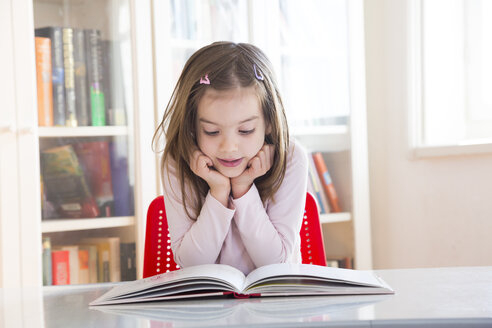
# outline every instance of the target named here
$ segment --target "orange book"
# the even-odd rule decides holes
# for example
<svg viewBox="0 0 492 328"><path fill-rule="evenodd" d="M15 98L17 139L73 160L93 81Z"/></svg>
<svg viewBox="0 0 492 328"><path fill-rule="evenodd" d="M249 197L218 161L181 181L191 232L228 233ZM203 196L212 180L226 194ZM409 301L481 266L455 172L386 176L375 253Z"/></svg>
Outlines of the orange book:
<svg viewBox="0 0 492 328"><path fill-rule="evenodd" d="M51 41L49 38L41 37L35 37L36 68L37 82L38 121L38 126L53 126L53 110L52 77L51 52Z"/></svg>
<svg viewBox="0 0 492 328"><path fill-rule="evenodd" d="M333 212L341 212L341 211L337 194L330 176L324 160L321 153L317 152L312 155L315 165L326 195L329 201L331 210Z"/></svg>

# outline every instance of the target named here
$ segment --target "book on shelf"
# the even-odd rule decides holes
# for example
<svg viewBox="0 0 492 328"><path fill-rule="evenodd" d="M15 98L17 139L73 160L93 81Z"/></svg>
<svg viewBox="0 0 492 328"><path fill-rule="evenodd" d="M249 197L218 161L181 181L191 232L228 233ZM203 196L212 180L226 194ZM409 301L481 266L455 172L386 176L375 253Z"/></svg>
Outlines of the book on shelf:
<svg viewBox="0 0 492 328"><path fill-rule="evenodd" d="M109 150L111 167L112 183L114 202L114 216L132 216L134 212L133 190L130 184L129 178L128 157L129 156L128 149L128 144L125 138L121 137L115 137L112 142L109 143Z"/></svg>
<svg viewBox="0 0 492 328"><path fill-rule="evenodd" d="M92 237L90 238L83 238L81 243L87 245L96 245L98 249L98 282L117 282L121 281L120 251L120 237Z"/></svg>
<svg viewBox="0 0 492 328"><path fill-rule="evenodd" d="M51 252L52 262L52 285L65 285L70 284L70 277L69 254L69 250L54 250L54 248Z"/></svg>
<svg viewBox="0 0 492 328"><path fill-rule="evenodd" d="M86 284L90 283L89 259L89 253L87 249L82 249L78 247L78 272L79 284Z"/></svg>
<svg viewBox="0 0 492 328"><path fill-rule="evenodd" d="M110 217L114 211L113 206L114 200L112 182L112 176L110 160L109 145L108 141L90 141L86 142L81 142L73 145L74 149L81 164L86 178L89 184L91 192L96 201L102 216L106 217Z"/></svg>
<svg viewBox="0 0 492 328"><path fill-rule="evenodd" d="M70 279L69 284L79 284L79 250L77 245L65 245L61 246L53 246L53 251L67 251L69 255L68 261L69 273Z"/></svg>
<svg viewBox="0 0 492 328"><path fill-rule="evenodd" d="M325 261L327 261L327 266L334 267L349 269L353 269L354 267L353 262L353 258L349 256L343 256L345 257L337 258L329 258Z"/></svg>
<svg viewBox="0 0 492 328"><path fill-rule="evenodd" d="M48 237L43 237L42 240L42 254L43 276L43 285L48 286L53 284L52 275L52 258L51 239Z"/></svg>
<svg viewBox="0 0 492 328"><path fill-rule="evenodd" d="M85 34L83 29L73 29L73 50L75 86L75 93L76 117L78 126L86 126L91 125L90 106L89 99L87 75L86 54Z"/></svg>
<svg viewBox="0 0 492 328"><path fill-rule="evenodd" d="M43 186L46 193L46 197L55 207L59 216L69 218L91 218L98 217L100 213L99 208L89 189L88 185L76 154L71 145L66 145L44 150L41 151L41 172L43 179Z"/></svg>
<svg viewBox="0 0 492 328"><path fill-rule="evenodd" d="M35 37L36 78L37 88L38 123L39 126L53 126L53 92L51 72L51 39L44 37Z"/></svg>
<svg viewBox="0 0 492 328"><path fill-rule="evenodd" d="M352 295L375 294L393 294L393 290L384 281L371 271L362 271L332 268L307 264L292 264L282 263L264 266L254 270L246 276L239 270L231 266L220 264L208 264L189 267L118 285L89 304L92 306L182 299L231 295L239 297L258 296L290 296L313 295Z"/></svg>
<svg viewBox="0 0 492 328"><path fill-rule="evenodd" d="M73 43L73 29L65 26L62 30L63 50L64 61L65 85L66 114L66 126L73 127L77 127L76 108L75 80L74 54L73 51L74 44Z"/></svg>
<svg viewBox="0 0 492 328"><path fill-rule="evenodd" d="M136 280L136 245L133 241L133 243L120 243L120 254L121 276L121 281L131 281Z"/></svg>
<svg viewBox="0 0 492 328"><path fill-rule="evenodd" d="M86 43L87 66L88 90L90 98L91 108L91 124L94 126L106 126L105 111L105 97L103 89L103 78L101 32L95 29L84 30Z"/></svg>
<svg viewBox="0 0 492 328"><path fill-rule="evenodd" d="M314 192L313 194L317 201L321 214L328 213L330 212L330 207L328 201L324 192L321 185L321 181L317 172L311 152L308 161L308 177L311 184Z"/></svg>
<svg viewBox="0 0 492 328"><path fill-rule="evenodd" d="M321 153L320 152L316 152L312 154L313 160L320 179L321 180L321 184L329 202L330 208L332 212L341 212L341 210L338 197L330 175L325 162Z"/></svg>
<svg viewBox="0 0 492 328"><path fill-rule="evenodd" d="M52 85L53 118L53 124L56 126L65 126L66 122L65 117L65 104L64 59L63 48L62 27L45 27L35 29L35 37L45 37L50 39L51 43L51 63Z"/></svg>
<svg viewBox="0 0 492 328"><path fill-rule="evenodd" d="M105 96L106 124L114 126L122 126L126 125L126 111L125 98L123 68L123 64L121 56L121 50L119 42L112 40L102 40L101 43L102 50L103 72L103 91Z"/></svg>
<svg viewBox="0 0 492 328"><path fill-rule="evenodd" d="M87 256L88 276L88 283L97 283L98 281L98 249L96 245L84 244L79 245L79 250L87 252Z"/></svg>

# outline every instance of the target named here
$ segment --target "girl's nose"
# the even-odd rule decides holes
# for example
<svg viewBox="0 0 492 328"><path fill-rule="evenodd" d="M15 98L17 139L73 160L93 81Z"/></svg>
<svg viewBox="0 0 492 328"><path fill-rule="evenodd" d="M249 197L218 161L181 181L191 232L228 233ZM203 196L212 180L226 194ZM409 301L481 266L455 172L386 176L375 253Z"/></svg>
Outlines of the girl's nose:
<svg viewBox="0 0 492 328"><path fill-rule="evenodd" d="M229 153L237 151L238 147L236 138L235 138L231 136L224 136L221 141L220 148L221 152L225 153Z"/></svg>

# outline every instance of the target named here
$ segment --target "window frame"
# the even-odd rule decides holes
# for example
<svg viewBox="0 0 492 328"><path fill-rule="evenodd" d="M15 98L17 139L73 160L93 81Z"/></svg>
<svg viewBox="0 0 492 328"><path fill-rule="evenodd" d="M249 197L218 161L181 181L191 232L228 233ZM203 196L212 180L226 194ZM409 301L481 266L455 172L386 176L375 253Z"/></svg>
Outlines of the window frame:
<svg viewBox="0 0 492 328"><path fill-rule="evenodd" d="M486 154L492 153L492 138L479 138L473 139L464 137L445 145L431 144L426 144L424 140L425 127L424 124L425 117L423 68L424 70L423 55L423 45L424 39L423 32L423 8L422 4L423 0L408 0L407 50L408 94L408 135L409 159L422 159L438 157L463 155ZM482 127L489 122L470 120L470 110L463 106L462 113L467 119L463 127L464 130L471 129L478 126ZM490 125L492 129L492 120Z"/></svg>

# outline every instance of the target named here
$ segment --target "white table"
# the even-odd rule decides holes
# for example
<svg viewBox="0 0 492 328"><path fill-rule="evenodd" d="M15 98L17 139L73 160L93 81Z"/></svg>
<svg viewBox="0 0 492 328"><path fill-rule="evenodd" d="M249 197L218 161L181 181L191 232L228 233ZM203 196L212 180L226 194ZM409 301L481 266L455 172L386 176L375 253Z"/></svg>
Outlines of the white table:
<svg viewBox="0 0 492 328"><path fill-rule="evenodd" d="M109 289L110 284L100 284L81 286L55 286L36 289L0 289L0 327L240 327L244 326L293 327L330 327L334 326L355 327L492 327L492 267L457 267L451 268L384 270L375 271L396 291L396 295L362 296L298 297L234 299L213 299L194 301L164 302L141 305L88 308L88 303Z"/></svg>

